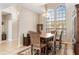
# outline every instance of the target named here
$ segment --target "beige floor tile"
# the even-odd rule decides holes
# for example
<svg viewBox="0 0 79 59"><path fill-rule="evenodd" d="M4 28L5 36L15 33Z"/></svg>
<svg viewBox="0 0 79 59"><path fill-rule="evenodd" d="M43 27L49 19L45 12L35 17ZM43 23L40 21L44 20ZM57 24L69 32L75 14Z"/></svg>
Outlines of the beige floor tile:
<svg viewBox="0 0 79 59"><path fill-rule="evenodd" d="M18 47L17 41L14 41L10 42L6 41L0 44L0 55L15 55L19 52L29 47L26 46ZM72 44L67 44L67 55L73 55L74 54L73 51ZM63 43L62 47L63 48L57 51L57 55L64 55L65 45Z"/></svg>

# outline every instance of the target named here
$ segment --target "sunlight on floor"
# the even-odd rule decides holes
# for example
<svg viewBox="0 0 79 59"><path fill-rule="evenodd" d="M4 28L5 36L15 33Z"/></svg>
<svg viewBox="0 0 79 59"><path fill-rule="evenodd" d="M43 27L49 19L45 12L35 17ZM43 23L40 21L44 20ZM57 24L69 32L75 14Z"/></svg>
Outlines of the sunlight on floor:
<svg viewBox="0 0 79 59"><path fill-rule="evenodd" d="M16 49L17 49L18 45L17 46L17 41L7 42L9 41L4 41L4 42L0 44L0 54L6 54L10 53Z"/></svg>

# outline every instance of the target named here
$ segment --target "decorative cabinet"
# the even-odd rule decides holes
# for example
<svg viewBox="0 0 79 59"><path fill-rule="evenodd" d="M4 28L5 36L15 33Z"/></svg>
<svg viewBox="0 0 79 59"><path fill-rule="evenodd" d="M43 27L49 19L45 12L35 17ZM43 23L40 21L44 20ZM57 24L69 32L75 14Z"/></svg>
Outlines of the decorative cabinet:
<svg viewBox="0 0 79 59"><path fill-rule="evenodd" d="M74 34L75 42L74 47L74 51L76 55L79 55L79 4L77 4L76 6L75 4L76 10L76 14L77 14L75 19L74 20Z"/></svg>
<svg viewBox="0 0 79 59"><path fill-rule="evenodd" d="M24 33L23 36L23 45L25 46L29 46L30 44L30 38L28 34L27 33L27 37L24 37Z"/></svg>
<svg viewBox="0 0 79 59"><path fill-rule="evenodd" d="M43 29L43 24L37 24L37 32L41 33Z"/></svg>
<svg viewBox="0 0 79 59"><path fill-rule="evenodd" d="M4 33L2 33L2 41L5 40L6 40L6 34Z"/></svg>

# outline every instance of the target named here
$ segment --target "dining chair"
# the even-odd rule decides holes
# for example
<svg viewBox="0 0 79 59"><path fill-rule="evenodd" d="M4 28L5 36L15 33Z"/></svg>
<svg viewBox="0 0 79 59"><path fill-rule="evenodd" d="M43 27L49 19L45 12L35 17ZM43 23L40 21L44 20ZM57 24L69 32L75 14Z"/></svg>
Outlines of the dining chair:
<svg viewBox="0 0 79 59"><path fill-rule="evenodd" d="M46 46L48 45L44 44L41 44L40 35L40 34L36 32L30 31L30 36L32 49L32 54L43 54L41 53L45 54L44 53L46 54L47 47Z"/></svg>
<svg viewBox="0 0 79 59"><path fill-rule="evenodd" d="M55 42L56 48L61 49L62 45L61 46L62 41L62 37L63 31L62 30L58 30L56 35L56 39Z"/></svg>
<svg viewBox="0 0 79 59"><path fill-rule="evenodd" d="M57 31L51 31L51 34L55 34L54 39L53 37L53 41L49 41L50 44L54 46L52 47L55 55L58 47L59 51L60 50L62 46L61 44L62 42L62 35L63 31L59 30L55 30Z"/></svg>
<svg viewBox="0 0 79 59"><path fill-rule="evenodd" d="M48 42L48 46L51 48L52 54L56 54L55 44L56 46L55 42L56 36L56 31L51 31L51 34L54 34L54 37L52 38L53 39Z"/></svg>

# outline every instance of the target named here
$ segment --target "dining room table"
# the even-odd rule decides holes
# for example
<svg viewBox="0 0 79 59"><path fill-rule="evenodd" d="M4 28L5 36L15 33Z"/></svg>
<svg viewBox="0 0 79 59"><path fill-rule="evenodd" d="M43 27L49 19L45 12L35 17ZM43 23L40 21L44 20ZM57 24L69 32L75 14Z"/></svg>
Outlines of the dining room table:
<svg viewBox="0 0 79 59"><path fill-rule="evenodd" d="M46 33L41 33L40 36L42 38L48 38L56 36L54 35L56 34Z"/></svg>
<svg viewBox="0 0 79 59"><path fill-rule="evenodd" d="M47 56L49 54L49 50L51 50L50 46L49 45L49 41L50 41L54 42L55 40L54 41L55 36L54 32L53 34L51 33L41 33L40 36L41 43L47 44L47 52L46 50ZM54 43L52 46L55 48ZM55 51L55 50L54 49L54 51Z"/></svg>
<svg viewBox="0 0 79 59"><path fill-rule="evenodd" d="M47 33L41 33L40 36L40 38L43 43L47 43L47 42L52 40L52 42L55 36L55 34Z"/></svg>
<svg viewBox="0 0 79 59"><path fill-rule="evenodd" d="M55 35L55 34L43 32L41 33L40 34L40 40L45 42L42 43L47 43L49 41L54 39ZM30 33L28 31L27 36L29 39L30 37Z"/></svg>
<svg viewBox="0 0 79 59"><path fill-rule="evenodd" d="M43 32L41 33L40 34L40 40L42 43L46 43L51 40L53 41L54 37L55 39L55 34L53 33L54 34L50 33ZM27 36L27 38L31 39L30 38L30 33L28 31Z"/></svg>
<svg viewBox="0 0 79 59"><path fill-rule="evenodd" d="M55 34L43 32L41 33L40 34L40 38L41 44L47 44L47 46L49 41L54 41ZM29 38L30 38L30 34L28 33ZM46 53L48 54L48 49ZM31 43L31 42L30 41L30 43Z"/></svg>

